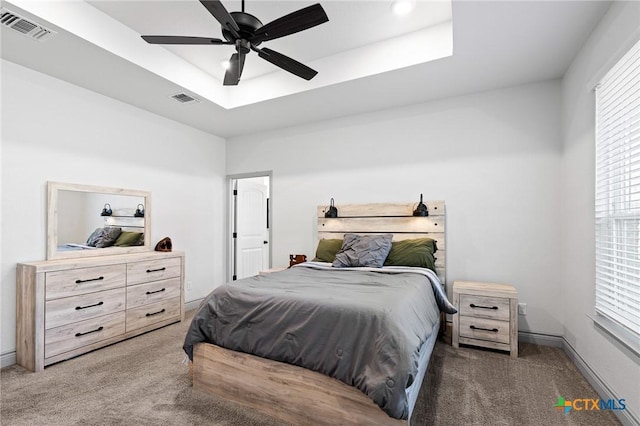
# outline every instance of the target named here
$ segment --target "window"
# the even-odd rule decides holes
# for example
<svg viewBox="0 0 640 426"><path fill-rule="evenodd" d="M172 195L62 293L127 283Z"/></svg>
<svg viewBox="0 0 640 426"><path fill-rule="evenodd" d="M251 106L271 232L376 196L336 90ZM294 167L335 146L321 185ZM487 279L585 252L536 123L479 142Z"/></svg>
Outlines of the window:
<svg viewBox="0 0 640 426"><path fill-rule="evenodd" d="M596 88L596 177L595 192L596 252L596 313L607 318L609 323L634 340L640 338L640 42L637 42L625 56L609 71Z"/></svg>

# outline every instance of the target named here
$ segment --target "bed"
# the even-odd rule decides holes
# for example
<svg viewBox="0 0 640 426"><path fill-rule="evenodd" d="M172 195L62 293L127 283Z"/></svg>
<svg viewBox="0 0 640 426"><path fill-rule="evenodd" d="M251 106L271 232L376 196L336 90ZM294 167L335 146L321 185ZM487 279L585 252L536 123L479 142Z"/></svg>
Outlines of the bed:
<svg viewBox="0 0 640 426"><path fill-rule="evenodd" d="M339 218L324 218L324 207L318 207L318 239L320 244L340 240L343 246L332 264L323 262L307 262L283 271L240 280L215 289L205 300L195 315L185 339L184 348L191 360L194 388L210 393L295 424L372 424L405 425L409 423L439 330L441 312L454 313L443 291L445 272L444 202L427 202L429 217L412 217L413 204L375 204L338 206ZM338 258L344 260L348 240L367 244L366 255L384 246L398 248L426 237L438 243L437 257L430 266L434 270L413 266L383 266L379 259L364 266L346 263L337 267Z"/></svg>
<svg viewBox="0 0 640 426"><path fill-rule="evenodd" d="M104 223L102 227L97 228L88 236L86 241L78 242L69 242L57 245L57 251L62 252L91 250L95 250L99 248L140 246L144 246L144 217L136 217L133 209L117 209L114 216L106 216L102 218Z"/></svg>

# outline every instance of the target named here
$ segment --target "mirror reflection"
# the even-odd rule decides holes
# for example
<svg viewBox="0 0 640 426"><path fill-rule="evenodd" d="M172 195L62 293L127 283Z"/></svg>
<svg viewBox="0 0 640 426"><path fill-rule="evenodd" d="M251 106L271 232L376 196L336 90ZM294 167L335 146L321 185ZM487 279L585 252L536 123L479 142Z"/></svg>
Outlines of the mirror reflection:
<svg viewBox="0 0 640 426"><path fill-rule="evenodd" d="M58 194L58 251L87 250L109 247L121 247L140 246L144 244L144 216L136 218L136 211L144 211L144 197L127 196L123 195L81 192L66 190L60 190Z"/></svg>
<svg viewBox="0 0 640 426"><path fill-rule="evenodd" d="M53 259L130 253L150 250L150 193L145 191L52 182L48 182L49 194L47 241L47 259Z"/></svg>

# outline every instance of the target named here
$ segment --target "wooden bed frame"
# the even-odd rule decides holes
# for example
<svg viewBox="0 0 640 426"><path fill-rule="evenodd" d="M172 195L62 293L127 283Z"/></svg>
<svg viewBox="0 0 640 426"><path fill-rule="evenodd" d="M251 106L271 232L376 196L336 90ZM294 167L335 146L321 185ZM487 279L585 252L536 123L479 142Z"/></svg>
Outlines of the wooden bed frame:
<svg viewBox="0 0 640 426"><path fill-rule="evenodd" d="M192 367L193 387L197 389L282 420L298 425L387 425L392 426L409 425L410 421L391 418L361 391L340 381L320 373L296 366L226 349L209 343L200 343L195 346ZM319 206L317 211L318 240L325 238L342 238L345 233L373 234L393 233L395 240L428 237L437 240L436 271L441 281L445 285L445 207L443 201L426 201L429 211L429 217L413 217L412 213L417 203L348 205L337 206L339 218L324 218L325 206Z"/></svg>

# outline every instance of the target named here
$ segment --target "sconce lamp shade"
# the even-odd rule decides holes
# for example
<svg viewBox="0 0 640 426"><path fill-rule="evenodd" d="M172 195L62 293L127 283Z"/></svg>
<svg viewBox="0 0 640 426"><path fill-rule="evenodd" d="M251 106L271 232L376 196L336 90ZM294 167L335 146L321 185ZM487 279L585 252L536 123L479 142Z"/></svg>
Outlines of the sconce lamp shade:
<svg viewBox="0 0 640 426"><path fill-rule="evenodd" d="M112 211L111 207L109 203L106 203L101 213L101 216L110 216L112 215Z"/></svg>
<svg viewBox="0 0 640 426"><path fill-rule="evenodd" d="M136 210L134 214L134 217L144 217L144 211L145 213L144 205L142 204L138 204Z"/></svg>
<svg viewBox="0 0 640 426"><path fill-rule="evenodd" d="M423 194L420 194L420 200L418 204L413 212L413 216L426 217L429 215L427 206L423 203Z"/></svg>
<svg viewBox="0 0 640 426"><path fill-rule="evenodd" d="M329 207L325 213L325 218L337 218L338 216L338 211L334 204L334 200L335 199L331 198Z"/></svg>

